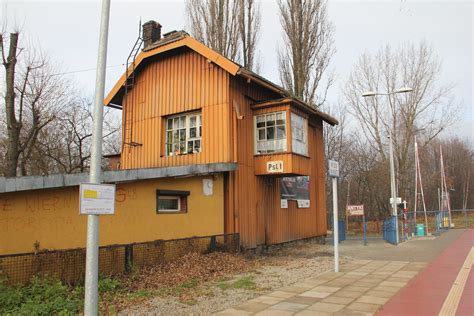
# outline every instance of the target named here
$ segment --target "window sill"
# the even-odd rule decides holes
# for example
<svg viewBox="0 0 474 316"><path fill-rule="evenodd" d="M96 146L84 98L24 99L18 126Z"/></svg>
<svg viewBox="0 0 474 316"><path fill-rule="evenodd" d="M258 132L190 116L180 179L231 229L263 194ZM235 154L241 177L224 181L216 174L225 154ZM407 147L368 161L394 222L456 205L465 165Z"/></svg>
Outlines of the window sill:
<svg viewBox="0 0 474 316"><path fill-rule="evenodd" d="M309 159L311 158L307 155L297 153L288 151L284 151L282 152L265 153L259 154L254 154L254 157L270 156L273 155L280 155L291 154L303 157Z"/></svg>
<svg viewBox="0 0 474 316"><path fill-rule="evenodd" d="M176 214L187 214L187 211L156 211L157 215L161 215Z"/></svg>
<svg viewBox="0 0 474 316"><path fill-rule="evenodd" d="M165 158L176 157L186 156L190 155L199 154L203 152L194 152L192 153L187 153L172 155L160 155L161 158Z"/></svg>

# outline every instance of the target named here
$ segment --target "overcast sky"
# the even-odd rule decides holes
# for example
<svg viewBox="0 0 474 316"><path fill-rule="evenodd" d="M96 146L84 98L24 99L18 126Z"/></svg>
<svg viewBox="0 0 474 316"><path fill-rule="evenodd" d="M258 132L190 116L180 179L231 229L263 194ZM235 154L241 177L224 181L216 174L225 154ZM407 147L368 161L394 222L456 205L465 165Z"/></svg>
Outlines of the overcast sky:
<svg viewBox="0 0 474 316"><path fill-rule="evenodd" d="M472 1L400 1L330 1L328 7L329 18L335 26L335 44L337 51L331 64L337 75L337 81L330 91L329 102L334 103L342 100L340 89L345 83L353 65L362 52L374 53L384 44L395 46L405 43L425 40L432 45L442 64L441 84L456 83L454 94L458 103L462 106L459 116L460 122L449 132L474 141L473 76L473 16L474 6ZM39 45L59 66L62 72L74 72L67 75L88 97L94 94L95 73L94 68L96 64L100 10L100 1L1 1L2 17L6 11L9 26L20 25L34 45ZM124 70L124 63L138 35L139 21L145 22L152 19L163 25L163 32L185 29L184 1L112 1L110 17L106 95ZM259 44L261 60L261 75L279 84L276 51L281 41L281 29L278 16L278 9L275 1L262 1L262 32Z"/></svg>

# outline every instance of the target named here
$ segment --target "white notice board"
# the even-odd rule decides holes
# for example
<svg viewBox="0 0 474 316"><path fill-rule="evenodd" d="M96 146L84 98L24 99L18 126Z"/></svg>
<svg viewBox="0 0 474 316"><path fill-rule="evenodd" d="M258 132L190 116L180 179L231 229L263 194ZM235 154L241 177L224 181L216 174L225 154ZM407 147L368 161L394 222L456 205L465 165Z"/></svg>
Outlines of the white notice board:
<svg viewBox="0 0 474 316"><path fill-rule="evenodd" d="M94 184L84 183L80 185L80 215L113 215L115 212L115 184Z"/></svg>

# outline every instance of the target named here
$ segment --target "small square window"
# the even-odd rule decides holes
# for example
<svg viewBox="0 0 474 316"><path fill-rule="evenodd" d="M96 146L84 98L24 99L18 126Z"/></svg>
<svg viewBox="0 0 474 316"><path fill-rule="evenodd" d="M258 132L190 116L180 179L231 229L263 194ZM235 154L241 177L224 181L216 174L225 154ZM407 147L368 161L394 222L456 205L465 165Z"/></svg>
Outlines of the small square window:
<svg viewBox="0 0 474 316"><path fill-rule="evenodd" d="M187 196L191 193L188 191L164 190L157 190L157 206L156 213L183 213L187 212Z"/></svg>

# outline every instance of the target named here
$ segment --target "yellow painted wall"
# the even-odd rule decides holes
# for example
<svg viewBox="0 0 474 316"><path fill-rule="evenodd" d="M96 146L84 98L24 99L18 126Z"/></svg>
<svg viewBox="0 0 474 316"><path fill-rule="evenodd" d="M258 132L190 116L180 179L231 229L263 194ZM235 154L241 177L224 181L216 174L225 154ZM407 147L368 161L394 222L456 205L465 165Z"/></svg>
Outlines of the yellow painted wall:
<svg viewBox="0 0 474 316"><path fill-rule="evenodd" d="M224 209L223 174L216 177L196 177L172 179L141 180L136 182L118 184L116 190L116 215L100 216L100 245L122 244L155 240L222 234L224 230ZM34 243L38 241L41 249L62 249L86 247L86 216L79 214L79 198L78 187L40 190L0 194L0 254L24 253L34 251ZM156 214L156 193L157 189L190 191L188 198L188 212L183 214ZM213 196L204 196L202 190L202 180L206 178L214 179Z"/></svg>

